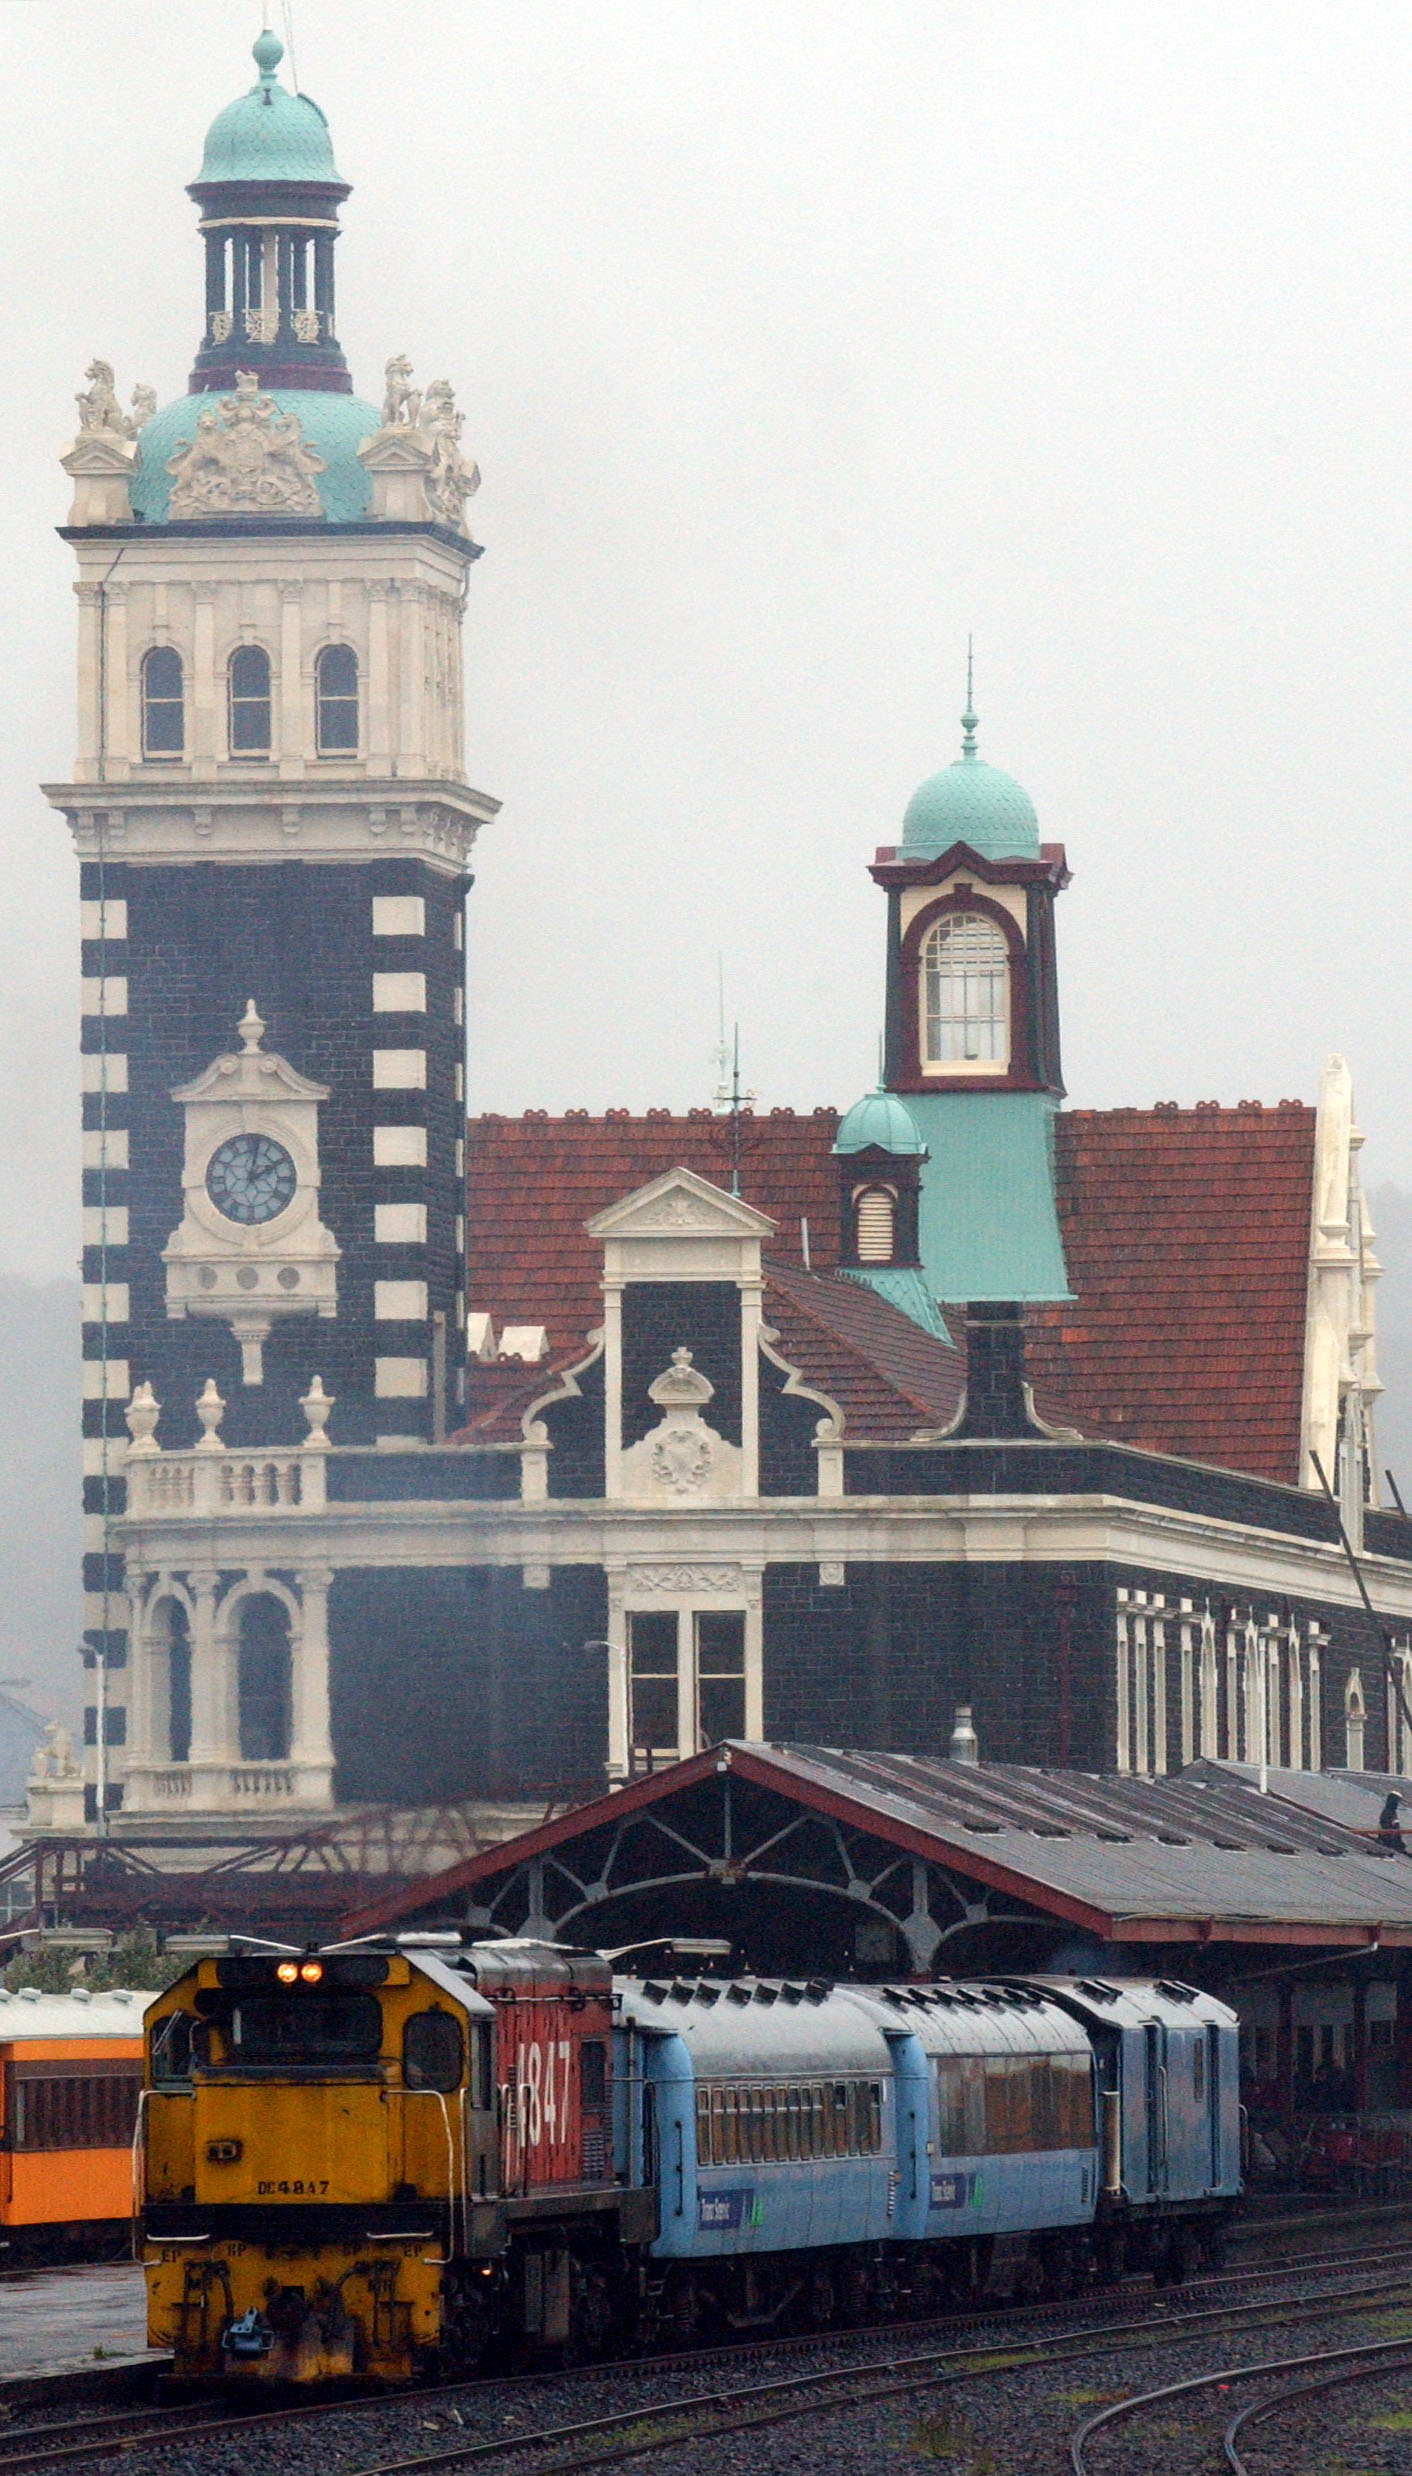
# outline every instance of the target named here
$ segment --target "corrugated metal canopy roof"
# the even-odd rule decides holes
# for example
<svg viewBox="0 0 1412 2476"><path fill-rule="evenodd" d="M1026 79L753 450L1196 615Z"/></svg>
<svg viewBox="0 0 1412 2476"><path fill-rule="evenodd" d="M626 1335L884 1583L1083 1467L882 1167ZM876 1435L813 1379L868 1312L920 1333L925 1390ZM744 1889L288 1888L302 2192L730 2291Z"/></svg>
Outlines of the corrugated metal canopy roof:
<svg viewBox="0 0 1412 2476"><path fill-rule="evenodd" d="M1207 1764L1155 1781L889 1753L733 1742L683 1761L414 1885L404 1885L343 1922L349 1933L402 1920L533 1860L672 1805L727 1773L1114 1942L1297 1942L1317 1946L1412 1944L1412 1859L1381 1849L1365 1830L1299 1808L1224 1767Z"/></svg>

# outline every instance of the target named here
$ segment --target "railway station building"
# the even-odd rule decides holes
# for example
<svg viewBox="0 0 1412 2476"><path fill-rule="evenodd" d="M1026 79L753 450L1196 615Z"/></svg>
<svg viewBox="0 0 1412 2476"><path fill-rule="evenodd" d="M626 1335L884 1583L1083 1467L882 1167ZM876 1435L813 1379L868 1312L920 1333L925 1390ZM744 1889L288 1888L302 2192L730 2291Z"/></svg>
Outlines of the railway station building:
<svg viewBox="0 0 1412 2476"><path fill-rule="evenodd" d="M840 1109L466 1118L466 954L496 929L469 895L472 844L498 811L467 770L460 631L475 606L474 468L452 388L390 351L378 400L357 396L339 341L335 256L345 182L323 114L281 82L279 40L261 35L255 85L215 118L193 187L204 264L188 391L121 402L110 364L93 362L65 466L79 582L78 746L71 780L47 787L78 852L83 1008L86 1772L36 1780L34 1827L61 1835L103 1821L156 1836L306 1832L334 1814L466 1801L499 1832L730 1740L872 1745L908 1761L941 1756L964 1705L990 1760L1160 1778L1196 1761L1412 1769L1395 1678L1412 1670L1412 1526L1379 1503L1373 1254L1348 1068L1331 1060L1314 1101L1094 1112L1064 1107L1056 914L1070 871L1021 787L983 757L969 699L958 747L875 850L884 1063L879 1089ZM1387 1630L1367 1627L1340 1520Z"/></svg>

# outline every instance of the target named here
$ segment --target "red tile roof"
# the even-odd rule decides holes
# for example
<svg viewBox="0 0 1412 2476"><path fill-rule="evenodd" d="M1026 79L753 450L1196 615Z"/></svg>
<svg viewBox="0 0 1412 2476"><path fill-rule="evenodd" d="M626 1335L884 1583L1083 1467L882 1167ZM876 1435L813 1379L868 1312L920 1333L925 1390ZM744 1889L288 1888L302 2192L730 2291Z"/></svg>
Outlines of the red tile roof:
<svg viewBox="0 0 1412 2476"><path fill-rule="evenodd" d="M1035 1385L1063 1400L1084 1432L1297 1485L1298 1481L1316 1112L1301 1103L1062 1113L1057 1122L1057 1188L1064 1244L1075 1305L1038 1311L1032 1319L1027 1356Z"/></svg>
<svg viewBox="0 0 1412 2476"><path fill-rule="evenodd" d="M1035 1312L1029 1338L1030 1371L1045 1415L1094 1435L1292 1483L1297 1482L1314 1133L1314 1110L1286 1102L1275 1108L1068 1112L1057 1119L1057 1190L1074 1306ZM468 1130L468 1306L505 1323L545 1324L553 1369L580 1359L601 1316L600 1253L583 1226L598 1212L676 1166L730 1189L736 1132L713 1112L473 1119ZM940 1345L863 1286L828 1277L840 1246L834 1110L744 1117L738 1131L741 1196L777 1222L767 1248L766 1314L780 1335L779 1354L843 1408L850 1437L891 1442L948 1421L959 1397L965 1355ZM515 1373L499 1367L470 1370L467 1440L515 1435L523 1410L545 1387L546 1367ZM807 1221L812 1273L805 1270L801 1223ZM960 1315L950 1310L952 1334L963 1343Z"/></svg>

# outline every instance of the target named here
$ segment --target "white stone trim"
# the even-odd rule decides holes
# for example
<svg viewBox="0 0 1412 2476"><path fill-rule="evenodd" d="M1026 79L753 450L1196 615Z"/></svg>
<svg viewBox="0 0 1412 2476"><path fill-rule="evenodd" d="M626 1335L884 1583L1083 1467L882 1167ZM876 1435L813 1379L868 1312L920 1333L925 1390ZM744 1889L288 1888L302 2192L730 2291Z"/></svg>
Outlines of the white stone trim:
<svg viewBox="0 0 1412 2476"><path fill-rule="evenodd" d="M378 1049L372 1052L373 1090L417 1090L427 1088L427 1059L424 1050L412 1048Z"/></svg>
<svg viewBox="0 0 1412 2476"><path fill-rule="evenodd" d="M405 1279L378 1279L374 1285L374 1303L375 1321L414 1322L425 1322L428 1311L428 1286L425 1280ZM379 1365L397 1362L378 1361Z"/></svg>
<svg viewBox="0 0 1412 2476"><path fill-rule="evenodd" d="M124 941L128 935L126 899L109 897L104 901L84 899L80 902L80 935L85 942Z"/></svg>
<svg viewBox="0 0 1412 2476"><path fill-rule="evenodd" d="M371 900L372 932L375 937L400 936L426 936L425 898L418 895L374 895Z"/></svg>
<svg viewBox="0 0 1412 2476"><path fill-rule="evenodd" d="M126 976L84 976L81 981L81 1012L88 1017L125 1017L128 1010L128 982Z"/></svg>
<svg viewBox="0 0 1412 2476"><path fill-rule="evenodd" d="M423 1126L375 1126L373 1130L373 1158L375 1167L424 1169L427 1165L427 1131Z"/></svg>
<svg viewBox="0 0 1412 2476"><path fill-rule="evenodd" d="M126 1401L131 1391L129 1364L126 1358L109 1357L105 1360L92 1355L84 1359L82 1370L82 1398L86 1400L111 1400Z"/></svg>
<svg viewBox="0 0 1412 2476"><path fill-rule="evenodd" d="M428 1388L428 1372L425 1360L413 1357L379 1356L374 1361L375 1397L379 1399L425 1399Z"/></svg>
<svg viewBox="0 0 1412 2476"><path fill-rule="evenodd" d="M404 972L374 972L372 979L374 1013L426 1013L426 973L418 971Z"/></svg>
<svg viewBox="0 0 1412 2476"><path fill-rule="evenodd" d="M110 1329L128 1324L130 1312L129 1284L109 1281L106 1285L99 1283L82 1284L81 1317L84 1324L100 1324L106 1321Z"/></svg>
<svg viewBox="0 0 1412 2476"><path fill-rule="evenodd" d="M1364 1139L1355 1122L1352 1080L1344 1059L1330 1057L1320 1079L1316 1121L1300 1457L1301 1485L1319 1487L1312 1459L1317 1452L1330 1483L1335 1485L1341 1439L1350 1442L1343 1475L1351 1482L1360 1450L1366 1457L1373 1505L1379 1502L1379 1478L1373 1428L1373 1404L1382 1387L1376 1371L1374 1286L1381 1270L1374 1251L1374 1232L1359 1178L1358 1155ZM1361 1514L1345 1486L1343 1493L1344 1524L1361 1529Z"/></svg>
<svg viewBox="0 0 1412 2476"><path fill-rule="evenodd" d="M82 1242L85 1248L99 1249L106 1245L110 1250L128 1245L128 1207L110 1204L105 1206L84 1206L82 1213Z"/></svg>
<svg viewBox="0 0 1412 2476"><path fill-rule="evenodd" d="M98 1094L106 1088L109 1095L126 1095L128 1088L128 1061L125 1052L110 1050L103 1054L87 1052L81 1058L81 1089L86 1094Z"/></svg>
<svg viewBox="0 0 1412 2476"><path fill-rule="evenodd" d="M121 1477L124 1472L128 1441L126 1437L109 1436L82 1439L82 1474L85 1478L106 1476Z"/></svg>
<svg viewBox="0 0 1412 2476"><path fill-rule="evenodd" d="M81 1149L82 1166L86 1170L126 1171L129 1167L129 1133L127 1128L110 1128L103 1129L87 1129L82 1132Z"/></svg>
<svg viewBox="0 0 1412 2476"><path fill-rule="evenodd" d="M418 1202L387 1202L374 1205L374 1237L377 1244L397 1245L404 1244L425 1245L427 1238L427 1206Z"/></svg>

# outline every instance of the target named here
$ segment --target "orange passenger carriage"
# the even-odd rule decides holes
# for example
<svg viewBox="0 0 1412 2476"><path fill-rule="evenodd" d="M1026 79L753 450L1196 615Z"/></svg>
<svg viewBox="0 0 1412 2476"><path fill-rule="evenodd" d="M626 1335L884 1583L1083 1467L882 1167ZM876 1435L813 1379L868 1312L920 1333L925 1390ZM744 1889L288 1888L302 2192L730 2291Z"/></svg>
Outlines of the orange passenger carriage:
<svg viewBox="0 0 1412 2476"><path fill-rule="evenodd" d="M80 1988L62 1995L0 1989L0 2244L7 2264L31 2260L96 2256L129 2240L133 2204L132 2153L143 2075L142 2018L146 1995L123 1991L96 1993Z"/></svg>

